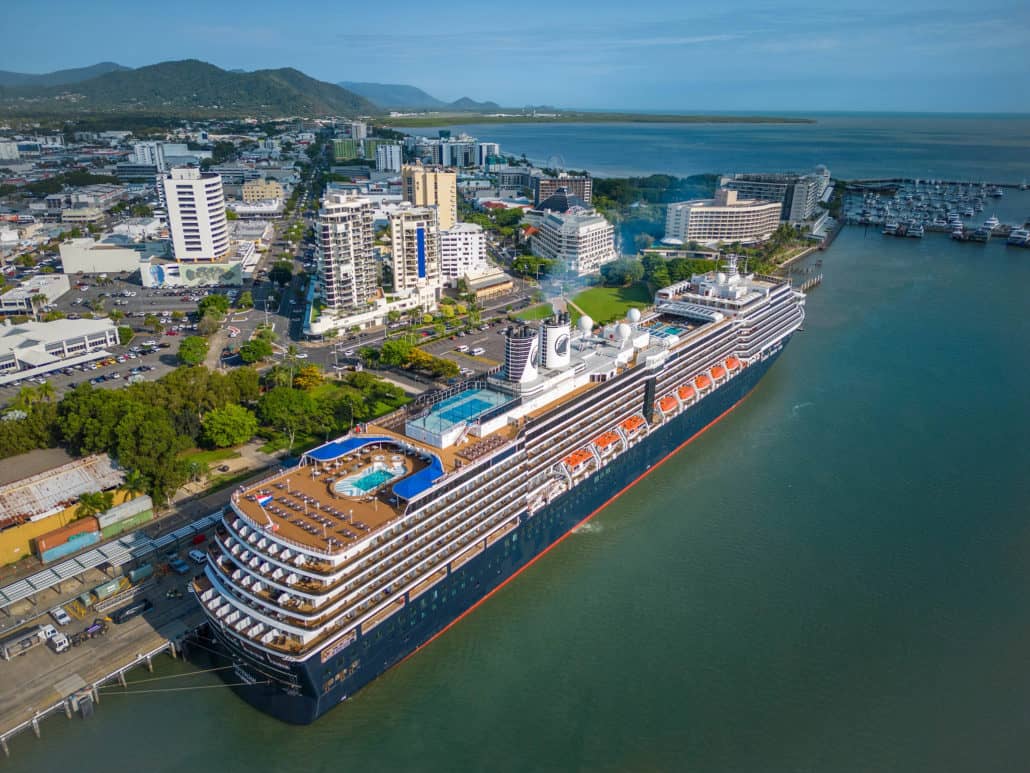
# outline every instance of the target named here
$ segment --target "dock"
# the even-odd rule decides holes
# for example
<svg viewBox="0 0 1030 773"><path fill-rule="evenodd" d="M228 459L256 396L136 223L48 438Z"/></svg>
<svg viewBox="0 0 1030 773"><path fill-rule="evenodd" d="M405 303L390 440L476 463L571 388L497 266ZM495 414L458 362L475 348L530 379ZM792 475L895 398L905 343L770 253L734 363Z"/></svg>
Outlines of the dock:
<svg viewBox="0 0 1030 773"><path fill-rule="evenodd" d="M149 586L148 597L155 603L152 610L120 625L110 625L106 633L58 655L44 644L7 662L0 661L0 674L7 670L7 677L0 679L0 748L6 757L10 755L10 739L29 730L38 738L43 738L43 720L54 715L63 715L69 720L86 719L99 709L105 695L100 688L111 683L126 685L126 673L138 668L153 669L154 658L165 653L174 658L179 655L187 638L204 624L204 615L192 595L184 592L182 598L168 599L165 595L170 588L183 589L185 578L172 574Z"/></svg>

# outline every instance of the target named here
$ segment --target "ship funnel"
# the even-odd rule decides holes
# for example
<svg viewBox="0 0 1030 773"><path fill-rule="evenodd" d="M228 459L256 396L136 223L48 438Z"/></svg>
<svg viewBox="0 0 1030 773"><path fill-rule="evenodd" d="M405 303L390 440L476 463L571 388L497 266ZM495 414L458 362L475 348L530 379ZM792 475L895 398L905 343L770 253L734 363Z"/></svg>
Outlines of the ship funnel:
<svg viewBox="0 0 1030 773"><path fill-rule="evenodd" d="M505 340L505 374L508 381L514 383L529 383L537 379L538 371L539 338L536 331L524 325L520 327L510 328Z"/></svg>
<svg viewBox="0 0 1030 773"><path fill-rule="evenodd" d="M571 349L570 345L571 323L570 316L566 313L558 313L545 322L541 329L541 340L542 366L549 369L561 369L569 366L571 362Z"/></svg>

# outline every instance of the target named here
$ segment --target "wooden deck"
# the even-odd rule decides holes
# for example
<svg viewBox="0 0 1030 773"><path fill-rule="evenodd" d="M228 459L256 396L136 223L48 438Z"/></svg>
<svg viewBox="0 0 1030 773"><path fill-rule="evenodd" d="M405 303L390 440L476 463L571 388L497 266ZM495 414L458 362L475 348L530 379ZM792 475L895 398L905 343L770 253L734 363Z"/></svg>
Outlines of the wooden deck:
<svg viewBox="0 0 1030 773"><path fill-rule="evenodd" d="M233 496L235 503L251 520L260 525L273 523L277 535L302 546L333 554L344 552L359 541L401 515L402 510L391 502L393 484L425 467L427 463L415 454L405 454L400 448L375 445L356 451L330 463L312 463L291 469ZM344 478L359 477L372 471L375 463L391 466L398 456L406 468L406 474L393 478L369 494L355 497L339 494L333 486ZM268 496L273 498L262 506L258 501Z"/></svg>

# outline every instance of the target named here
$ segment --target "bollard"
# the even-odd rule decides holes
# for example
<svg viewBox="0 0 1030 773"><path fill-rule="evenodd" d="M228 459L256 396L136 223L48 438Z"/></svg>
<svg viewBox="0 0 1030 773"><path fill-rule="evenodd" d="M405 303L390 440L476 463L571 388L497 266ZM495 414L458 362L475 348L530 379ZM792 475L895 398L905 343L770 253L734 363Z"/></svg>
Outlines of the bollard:
<svg viewBox="0 0 1030 773"><path fill-rule="evenodd" d="M147 668L150 673L153 673L153 666L152 659L150 655L146 655L146 660Z"/></svg>
<svg viewBox="0 0 1030 773"><path fill-rule="evenodd" d="M34 716L31 721L31 725L34 733L38 740L40 737L40 727L38 719L38 716Z"/></svg>
<svg viewBox="0 0 1030 773"><path fill-rule="evenodd" d="M123 688L127 687L124 671L118 671L118 677L119 681Z"/></svg>

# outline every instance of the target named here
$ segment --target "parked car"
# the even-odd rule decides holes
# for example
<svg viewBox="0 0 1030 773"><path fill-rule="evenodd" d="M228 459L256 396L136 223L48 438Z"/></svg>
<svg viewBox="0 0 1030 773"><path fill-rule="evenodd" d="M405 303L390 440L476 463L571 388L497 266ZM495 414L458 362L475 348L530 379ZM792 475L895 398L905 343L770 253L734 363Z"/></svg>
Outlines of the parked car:
<svg viewBox="0 0 1030 773"><path fill-rule="evenodd" d="M50 615L58 625L67 625L72 623L72 619L62 607L58 606L50 610Z"/></svg>
<svg viewBox="0 0 1030 773"><path fill-rule="evenodd" d="M207 557L205 553L197 549L192 549L188 551L188 555L197 565L206 563Z"/></svg>

